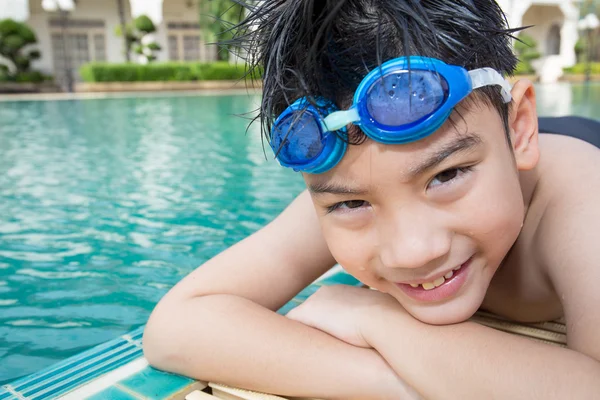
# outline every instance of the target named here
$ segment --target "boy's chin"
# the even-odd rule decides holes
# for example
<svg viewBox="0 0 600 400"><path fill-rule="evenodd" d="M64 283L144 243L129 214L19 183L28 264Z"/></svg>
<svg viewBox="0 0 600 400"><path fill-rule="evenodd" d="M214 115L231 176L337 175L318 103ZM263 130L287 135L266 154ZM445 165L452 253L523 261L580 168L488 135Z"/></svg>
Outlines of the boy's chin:
<svg viewBox="0 0 600 400"><path fill-rule="evenodd" d="M454 324L466 321L478 310L482 303L483 299L476 298L472 295L470 296L462 296L442 304L407 304L405 308L414 318L424 323L432 325L447 325Z"/></svg>

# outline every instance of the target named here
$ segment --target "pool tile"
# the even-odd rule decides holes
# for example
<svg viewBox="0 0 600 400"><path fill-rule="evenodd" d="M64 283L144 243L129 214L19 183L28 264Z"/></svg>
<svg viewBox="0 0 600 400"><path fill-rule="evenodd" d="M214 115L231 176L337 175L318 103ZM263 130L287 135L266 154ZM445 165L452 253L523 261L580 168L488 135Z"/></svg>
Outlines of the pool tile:
<svg viewBox="0 0 600 400"><path fill-rule="evenodd" d="M5 389L1 387L0 388L0 400L16 400L17 398Z"/></svg>
<svg viewBox="0 0 600 400"><path fill-rule="evenodd" d="M144 397L137 397L127 393L115 387L111 387L104 390L92 396L87 398L87 400L140 400Z"/></svg>
<svg viewBox="0 0 600 400"><path fill-rule="evenodd" d="M128 389L141 395L145 398L155 400L161 400L170 398L185 389L194 385L194 389L198 389L196 382L189 378L160 371L151 367L147 367L133 376L119 382L118 386ZM204 384L200 384L200 389L207 386Z"/></svg>
<svg viewBox="0 0 600 400"><path fill-rule="evenodd" d="M299 303L296 303L292 301L290 301L278 310L277 312L282 315L285 315L293 309L299 305Z"/></svg>
<svg viewBox="0 0 600 400"><path fill-rule="evenodd" d="M296 295L295 299L301 300L303 301L305 300L316 292L321 286L319 285L314 284L307 287L299 293Z"/></svg>
<svg viewBox="0 0 600 400"><path fill-rule="evenodd" d="M347 273L343 272L339 272L318 282L317 285L324 286L330 285L341 284L355 286L360 286L363 284L352 276Z"/></svg>

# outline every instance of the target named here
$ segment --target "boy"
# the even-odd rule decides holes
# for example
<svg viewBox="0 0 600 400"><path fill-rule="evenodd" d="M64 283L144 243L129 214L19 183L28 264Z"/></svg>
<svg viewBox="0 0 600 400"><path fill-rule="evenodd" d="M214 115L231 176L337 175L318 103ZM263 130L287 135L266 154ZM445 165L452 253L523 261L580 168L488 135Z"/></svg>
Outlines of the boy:
<svg viewBox="0 0 600 400"><path fill-rule="evenodd" d="M511 74L516 64L502 12L493 0L269 0L253 8L245 24L252 63L264 66L264 91L260 117L279 162L302 172L308 188L270 225L199 267L166 295L151 316L144 337L145 356L156 367L199 378L271 393L332 399L404 398L459 399L511 398L594 398L600 391L600 289L600 252L596 251L600 230L600 151L590 143L561 135L539 135L534 89L529 81L519 81L511 89L502 76ZM517 321L545 321L565 316L568 329L568 349L548 346L466 321L479 307ZM373 290L340 286L323 288L285 317L273 312L337 262Z"/></svg>

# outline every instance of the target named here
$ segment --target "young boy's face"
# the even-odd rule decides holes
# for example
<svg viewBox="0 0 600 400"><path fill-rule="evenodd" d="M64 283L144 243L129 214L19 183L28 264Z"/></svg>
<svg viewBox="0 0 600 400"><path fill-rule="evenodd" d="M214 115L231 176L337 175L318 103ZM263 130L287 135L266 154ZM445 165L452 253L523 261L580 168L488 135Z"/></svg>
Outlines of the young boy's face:
<svg viewBox="0 0 600 400"><path fill-rule="evenodd" d="M385 145L369 140L360 145L352 146L338 166L326 173L317 175L304 174L320 219L324 236L334 257L350 273L369 286L392 295L417 319L432 324L446 324L462 321L470 317L480 306L493 276L518 236L524 220L525 206L514 155L507 141L501 118L494 109L482 105L461 113L464 118L454 118L455 126L447 122L439 131L421 141L404 145Z"/></svg>

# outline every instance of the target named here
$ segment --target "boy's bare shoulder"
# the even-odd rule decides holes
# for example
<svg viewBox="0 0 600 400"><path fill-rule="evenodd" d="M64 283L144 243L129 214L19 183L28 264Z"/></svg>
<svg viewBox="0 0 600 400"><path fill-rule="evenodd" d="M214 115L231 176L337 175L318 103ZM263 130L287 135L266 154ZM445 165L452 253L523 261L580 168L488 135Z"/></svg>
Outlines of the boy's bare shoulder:
<svg viewBox="0 0 600 400"><path fill-rule="evenodd" d="M543 208L532 243L536 257L542 265L562 304L568 326L568 338L570 347L600 359L600 348L596 333L600 328L600 315L595 309L600 302L600 294L595 285L600 276L600 150L591 144L565 136L555 135L540 135L541 158L538 168L539 181L536 191L537 201Z"/></svg>

